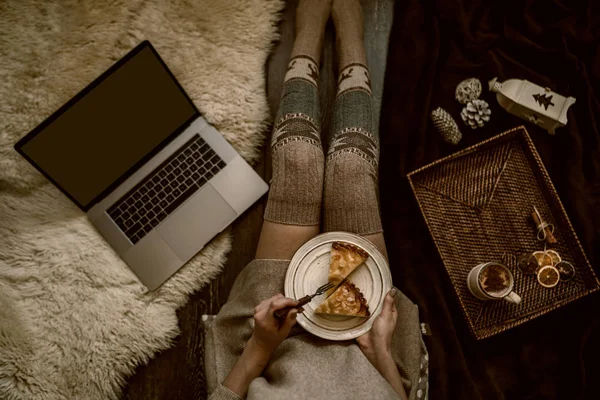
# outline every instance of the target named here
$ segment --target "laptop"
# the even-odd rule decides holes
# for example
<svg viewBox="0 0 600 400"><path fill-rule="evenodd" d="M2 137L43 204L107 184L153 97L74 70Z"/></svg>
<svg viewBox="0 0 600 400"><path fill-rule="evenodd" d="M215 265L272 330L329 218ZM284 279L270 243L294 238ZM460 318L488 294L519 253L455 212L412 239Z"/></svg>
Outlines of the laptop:
<svg viewBox="0 0 600 400"><path fill-rule="evenodd" d="M145 40L17 143L14 148L87 214L92 223L148 289L155 290L197 253L214 237L267 192L268 186L232 147L217 130L206 121L150 43Z"/></svg>

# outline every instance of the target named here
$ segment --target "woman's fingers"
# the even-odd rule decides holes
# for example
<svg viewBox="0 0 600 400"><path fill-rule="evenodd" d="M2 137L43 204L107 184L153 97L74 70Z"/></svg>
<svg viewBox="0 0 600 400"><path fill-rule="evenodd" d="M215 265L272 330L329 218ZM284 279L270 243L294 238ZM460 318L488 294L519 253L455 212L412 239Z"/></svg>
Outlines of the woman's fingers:
<svg viewBox="0 0 600 400"><path fill-rule="evenodd" d="M267 299L265 300L264 300L256 306L254 310L255 314L259 313L269 308L271 301L271 299Z"/></svg>
<svg viewBox="0 0 600 400"><path fill-rule="evenodd" d="M365 345L367 344L369 339L369 335L370 331L362 335L355 339L361 345Z"/></svg>
<svg viewBox="0 0 600 400"><path fill-rule="evenodd" d="M264 300L255 307L254 312L254 319L256 323L265 323L272 324L275 319L273 313L278 310L291 306L297 305L298 301L290 298L286 298L283 294L278 294L268 299ZM299 311L296 309L292 309L287 315L281 326L283 327L290 328L296 323L296 316Z"/></svg>
<svg viewBox="0 0 600 400"><path fill-rule="evenodd" d="M276 294L276 295L262 301L255 307L254 312L256 314L262 311L269 309L273 301L277 300L278 299L284 298L284 295L280 293Z"/></svg>
<svg viewBox="0 0 600 400"><path fill-rule="evenodd" d="M296 323L296 319L298 311L296 309L292 309L288 314L283 324L283 328L286 329L291 329L294 325Z"/></svg>
<svg viewBox="0 0 600 400"><path fill-rule="evenodd" d="M383 308L381 314L382 316L386 317L391 316L394 305L394 297L396 294L396 289L392 288L388 293L385 298Z"/></svg>
<svg viewBox="0 0 600 400"><path fill-rule="evenodd" d="M398 315L398 313L397 308L395 304L395 302L392 309L392 316L394 325L394 327L397 321Z"/></svg>
<svg viewBox="0 0 600 400"><path fill-rule="evenodd" d="M293 299L289 298L282 297L272 301L269 308L271 311L275 311L289 306L294 306L298 304L298 301Z"/></svg>

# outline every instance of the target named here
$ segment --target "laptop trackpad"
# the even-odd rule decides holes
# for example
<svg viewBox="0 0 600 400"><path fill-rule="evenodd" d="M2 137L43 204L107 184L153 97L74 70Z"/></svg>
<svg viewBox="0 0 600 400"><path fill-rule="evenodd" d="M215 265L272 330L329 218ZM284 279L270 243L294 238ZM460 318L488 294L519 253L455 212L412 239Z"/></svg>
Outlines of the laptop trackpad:
<svg viewBox="0 0 600 400"><path fill-rule="evenodd" d="M166 219L158 228L159 233L180 258L186 261L196 254L203 246L235 219L237 214L209 183L196 194L186 202L173 214Z"/></svg>

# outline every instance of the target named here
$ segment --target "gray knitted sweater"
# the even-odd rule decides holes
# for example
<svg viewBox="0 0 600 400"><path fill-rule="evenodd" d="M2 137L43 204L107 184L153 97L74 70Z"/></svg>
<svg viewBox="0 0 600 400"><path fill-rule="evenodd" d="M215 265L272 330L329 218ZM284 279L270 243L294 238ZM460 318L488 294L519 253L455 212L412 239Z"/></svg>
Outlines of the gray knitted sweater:
<svg viewBox="0 0 600 400"><path fill-rule="evenodd" d="M354 341L333 342L316 337L296 325L287 339L279 346L262 375L250 384L247 399L393 399L398 397L392 388L367 359ZM284 278L289 261L273 260L255 260L244 269L235 282L228 300L215 319L207 334L205 363L210 400L240 398L221 384L241 354L247 341L253 333L253 308L261 301L283 291ZM394 357L402 377L409 399L421 399L422 390L417 390L422 359L426 353L421 336L417 307L399 291L396 297L399 318L393 338Z"/></svg>

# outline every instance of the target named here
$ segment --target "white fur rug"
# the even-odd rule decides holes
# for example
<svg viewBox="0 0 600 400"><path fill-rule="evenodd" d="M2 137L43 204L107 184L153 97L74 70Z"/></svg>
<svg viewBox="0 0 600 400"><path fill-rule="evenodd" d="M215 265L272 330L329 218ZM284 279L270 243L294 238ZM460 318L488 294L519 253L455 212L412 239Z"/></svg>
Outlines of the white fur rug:
<svg viewBox="0 0 600 400"><path fill-rule="evenodd" d="M13 151L14 143L142 40L151 41L209 122L216 126L245 158L252 162L257 158L269 114L266 101L264 64L277 34L276 26L284 0L136 0L90 1L0 0L0 399L95 399L118 398L125 378L141 363L146 363L156 352L167 348L178 333L176 309L184 304L191 293L201 288L220 272L230 246L230 236L223 233L155 293L147 293L127 267L90 225L82 212Z"/></svg>

